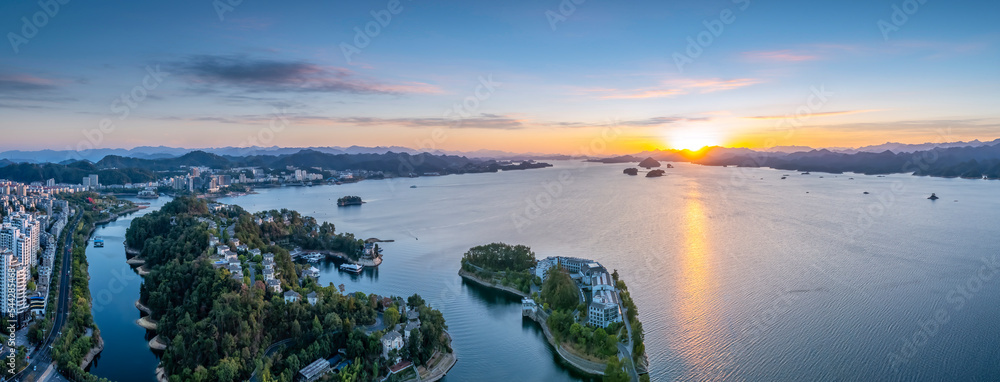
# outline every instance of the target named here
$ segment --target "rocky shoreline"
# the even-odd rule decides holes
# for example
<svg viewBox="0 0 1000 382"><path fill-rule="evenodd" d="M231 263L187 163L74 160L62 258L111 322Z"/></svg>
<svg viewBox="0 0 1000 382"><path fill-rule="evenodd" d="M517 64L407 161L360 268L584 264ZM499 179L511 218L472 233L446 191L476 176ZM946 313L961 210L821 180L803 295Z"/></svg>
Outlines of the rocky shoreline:
<svg viewBox="0 0 1000 382"><path fill-rule="evenodd" d="M104 347L104 342L100 335L95 335L97 342L95 346L85 355L81 361L80 369L84 369L94 360L97 355L103 351Z"/></svg>
<svg viewBox="0 0 1000 382"><path fill-rule="evenodd" d="M528 294L514 288L502 285L495 284L481 279L476 275L471 273L464 270L460 270L459 275L464 279L481 285L510 293L522 297L528 297Z"/></svg>

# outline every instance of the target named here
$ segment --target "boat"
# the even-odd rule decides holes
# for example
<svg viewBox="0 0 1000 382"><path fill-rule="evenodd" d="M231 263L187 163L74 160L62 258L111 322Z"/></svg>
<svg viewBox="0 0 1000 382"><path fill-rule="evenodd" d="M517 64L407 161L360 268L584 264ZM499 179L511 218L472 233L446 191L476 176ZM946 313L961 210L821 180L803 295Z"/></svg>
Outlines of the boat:
<svg viewBox="0 0 1000 382"><path fill-rule="evenodd" d="M411 185L410 188L417 188L417 186L415 185Z"/></svg>
<svg viewBox="0 0 1000 382"><path fill-rule="evenodd" d="M784 176L780 178L783 180L787 178L787 177Z"/></svg>
<svg viewBox="0 0 1000 382"><path fill-rule="evenodd" d="M326 256L320 253L311 253L303 257L309 262L314 263L318 262L323 259Z"/></svg>
<svg viewBox="0 0 1000 382"><path fill-rule="evenodd" d="M810 175L810 172L804 172L800 175Z"/></svg>
<svg viewBox="0 0 1000 382"><path fill-rule="evenodd" d="M147 189L148 190L143 190L138 192L137 197L143 199L157 199L159 196L157 192L156 191Z"/></svg>
<svg viewBox="0 0 1000 382"><path fill-rule="evenodd" d="M94 246L95 248L99 248L104 247L104 242L103 238L97 237L94 240Z"/></svg>
<svg viewBox="0 0 1000 382"><path fill-rule="evenodd" d="M937 197L935 193L932 193L932 195L926 199L933 200L937 200L940 198L938 197Z"/></svg>
<svg viewBox="0 0 1000 382"><path fill-rule="evenodd" d="M363 268L361 265L353 264L346 264L346 263L339 266L339 270L352 273L359 273L361 272Z"/></svg>

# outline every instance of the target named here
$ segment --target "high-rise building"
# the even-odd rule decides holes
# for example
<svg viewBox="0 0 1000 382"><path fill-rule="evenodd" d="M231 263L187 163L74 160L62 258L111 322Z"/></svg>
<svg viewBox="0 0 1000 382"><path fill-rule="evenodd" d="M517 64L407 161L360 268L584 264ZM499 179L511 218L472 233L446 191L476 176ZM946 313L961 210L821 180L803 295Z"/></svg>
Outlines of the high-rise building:
<svg viewBox="0 0 1000 382"><path fill-rule="evenodd" d="M22 252L17 252L13 246L6 247L12 250L23 261L32 266L37 265L37 254L40 248L41 224L32 214L22 213L20 214L15 214L4 217L3 224L12 226L15 229L20 231L20 235L28 246L27 250Z"/></svg>
<svg viewBox="0 0 1000 382"><path fill-rule="evenodd" d="M29 273L28 266L16 258L13 252L4 248L0 248L0 297L4 303L0 305L0 312L6 315L15 314L20 314L26 311L28 307L26 296L26 292Z"/></svg>
<svg viewBox="0 0 1000 382"><path fill-rule="evenodd" d="M91 174L89 175L90 181L90 186L93 187L100 187L99 179L97 174Z"/></svg>

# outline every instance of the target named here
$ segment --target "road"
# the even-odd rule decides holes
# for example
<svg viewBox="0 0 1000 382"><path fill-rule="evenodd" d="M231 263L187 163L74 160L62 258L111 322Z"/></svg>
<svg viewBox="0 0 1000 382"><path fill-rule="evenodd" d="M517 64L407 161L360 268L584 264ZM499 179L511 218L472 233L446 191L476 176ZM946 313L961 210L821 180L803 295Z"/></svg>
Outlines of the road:
<svg viewBox="0 0 1000 382"><path fill-rule="evenodd" d="M31 358L26 368L13 376L10 380L25 381L38 381L52 362L50 347L58 336L68 317L71 281L70 277L73 239L73 233L82 216L82 212L78 212L72 224L67 224L65 228L67 241L64 248L63 263L60 269L59 279L59 294L53 327L45 340L29 357ZM37 365L39 370L33 370Z"/></svg>
<svg viewBox="0 0 1000 382"><path fill-rule="evenodd" d="M638 382L639 378L633 361L632 352L634 349L632 330L628 316L626 307L622 307L623 321L627 330L628 342L627 346L619 341L618 346L620 352L623 358L628 360L624 367L629 374L632 381ZM618 293L618 300L621 301L621 297Z"/></svg>

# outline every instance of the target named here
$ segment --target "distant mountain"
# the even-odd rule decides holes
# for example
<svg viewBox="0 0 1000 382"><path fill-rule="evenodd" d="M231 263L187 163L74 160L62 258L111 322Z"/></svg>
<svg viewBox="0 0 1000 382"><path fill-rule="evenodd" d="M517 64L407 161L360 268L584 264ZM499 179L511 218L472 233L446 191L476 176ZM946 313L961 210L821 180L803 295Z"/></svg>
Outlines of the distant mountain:
<svg viewBox="0 0 1000 382"><path fill-rule="evenodd" d="M787 154L781 153L757 153L749 155L713 155L693 160L694 163L709 165L733 165L747 167L767 167L785 170L839 173L848 172L867 174L911 173L921 176L927 176L1000 179L1000 143L990 145L938 148L923 151L894 153L888 150L877 152L838 153L827 150L817 150Z"/></svg>
<svg viewBox="0 0 1000 382"><path fill-rule="evenodd" d="M452 155L438 155L427 153L359 153L355 154L339 153L334 154L306 148L290 154L274 155L231 156L197 150L179 156L156 159L146 159L114 155L107 156L95 163L85 160L74 161L61 164L51 163L13 163L6 160L7 166L0 166L0 179L8 179L23 182L43 181L47 179L54 179L60 183L80 183L83 177L92 174L98 174L102 184L120 184L151 181L166 175L187 173L187 167L206 167L223 170L241 167L258 167L282 172L289 166L302 169L320 168L325 171L360 170L376 171L399 176L420 175L426 173L449 174L491 172L546 167L551 165L530 161L519 164L502 163L492 159L483 159ZM359 148L352 151L364 151Z"/></svg>
<svg viewBox="0 0 1000 382"><path fill-rule="evenodd" d="M788 153L801 152L805 152L814 150L813 148L806 146L777 146L768 148L761 151L771 152Z"/></svg>
<svg viewBox="0 0 1000 382"><path fill-rule="evenodd" d="M863 147L856 149L843 149L835 151L845 153L868 152L876 153L887 151L891 151L895 153L910 153L920 151L925 151L940 148L971 147L975 147L990 146L1000 144L1000 139L988 142L983 142L976 140L965 142L930 143L916 144L905 144L892 142L888 142L883 144Z"/></svg>
<svg viewBox="0 0 1000 382"><path fill-rule="evenodd" d="M257 147L230 147L191 149L160 146L142 146L131 149L92 149L76 151L70 150L49 150L29 151L15 150L0 152L0 159L7 159L16 163L65 163L78 160L88 160L95 163L108 156L113 156L153 160L179 157L194 151L198 151L230 157L272 156L291 155L304 150L310 150L328 154L372 154L403 153L415 155L429 150L417 150L401 146L373 147L354 146L344 147ZM486 159L532 160L557 159L572 159L572 156L531 153L516 153L494 150L481 150L469 152L440 150L432 150L428 152L435 155L453 155Z"/></svg>
<svg viewBox="0 0 1000 382"><path fill-rule="evenodd" d="M926 150L909 152L903 151L897 153L890 150L878 152L861 151L846 153L826 149L788 152L774 151L757 151L741 148L712 147L696 152L670 150L655 152L648 151L633 155L605 158L590 161L609 163L634 163L647 156L663 161L677 161L716 166L767 167L784 170L838 173L850 172L866 174L910 173L921 176L928 176L1000 179L1000 140L990 142L957 142ZM898 149L909 149L901 146L894 146Z"/></svg>

